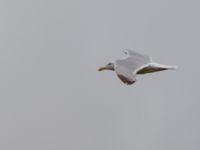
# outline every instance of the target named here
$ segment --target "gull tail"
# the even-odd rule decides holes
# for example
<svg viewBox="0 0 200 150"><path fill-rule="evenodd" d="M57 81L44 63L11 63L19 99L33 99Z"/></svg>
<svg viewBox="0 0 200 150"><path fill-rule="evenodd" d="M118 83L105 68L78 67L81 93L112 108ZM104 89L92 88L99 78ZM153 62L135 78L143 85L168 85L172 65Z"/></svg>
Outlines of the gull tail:
<svg viewBox="0 0 200 150"><path fill-rule="evenodd" d="M164 69L169 70L175 70L179 67L175 66L172 66L164 65L153 62L152 64L151 62L151 65L152 67Z"/></svg>

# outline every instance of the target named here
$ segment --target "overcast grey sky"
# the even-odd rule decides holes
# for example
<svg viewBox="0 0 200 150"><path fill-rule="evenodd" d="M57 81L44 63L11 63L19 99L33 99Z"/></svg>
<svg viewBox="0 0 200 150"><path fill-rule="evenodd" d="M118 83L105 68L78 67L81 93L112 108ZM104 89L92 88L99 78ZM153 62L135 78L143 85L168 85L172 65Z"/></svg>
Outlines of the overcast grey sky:
<svg viewBox="0 0 200 150"><path fill-rule="evenodd" d="M100 0L67 0L63 1L41 0L0 0L0 7L0 125L0 149L5 150L124 150L195 150L200 149L200 91L200 73L199 68L200 42L200 2L196 0ZM167 71L139 77L137 83L131 86L124 85L113 72L97 72L98 67L123 56L121 51L128 48L153 56L154 60L167 65L178 65L179 69L175 71Z"/></svg>

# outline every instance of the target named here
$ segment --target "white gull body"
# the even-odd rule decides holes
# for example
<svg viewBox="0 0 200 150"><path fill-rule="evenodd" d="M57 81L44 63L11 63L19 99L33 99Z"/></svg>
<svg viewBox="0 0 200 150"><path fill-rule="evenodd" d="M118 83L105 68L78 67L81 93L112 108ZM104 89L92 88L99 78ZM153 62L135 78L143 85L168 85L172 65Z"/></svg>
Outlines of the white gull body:
<svg viewBox="0 0 200 150"><path fill-rule="evenodd" d="M118 59L113 62L108 63L105 67L102 67L98 69L99 71L106 70L110 70L115 71L120 80L126 84L130 85L136 82L136 79L137 75L142 74L144 74L156 72L166 70L173 70L177 68L176 66L170 66L164 65L154 62L153 62L152 58L146 55L141 54L132 50L124 50L126 51L122 51L126 54L126 57L122 59Z"/></svg>

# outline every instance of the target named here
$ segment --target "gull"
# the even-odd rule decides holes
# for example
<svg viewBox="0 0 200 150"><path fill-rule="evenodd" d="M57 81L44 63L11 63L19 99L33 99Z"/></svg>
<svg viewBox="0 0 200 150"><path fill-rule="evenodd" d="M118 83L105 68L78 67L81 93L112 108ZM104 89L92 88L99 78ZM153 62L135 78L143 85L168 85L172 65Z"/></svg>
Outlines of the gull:
<svg viewBox="0 0 200 150"><path fill-rule="evenodd" d="M168 70L174 70L178 67L174 66L170 66L164 65L154 62L150 56L144 55L135 51L131 50L124 50L123 52L125 53L126 57L122 59L118 59L113 62L109 62L106 66L99 68L98 71L108 70L115 71L117 75L121 81L128 85L130 85L136 82L136 76L139 75L161 71Z"/></svg>

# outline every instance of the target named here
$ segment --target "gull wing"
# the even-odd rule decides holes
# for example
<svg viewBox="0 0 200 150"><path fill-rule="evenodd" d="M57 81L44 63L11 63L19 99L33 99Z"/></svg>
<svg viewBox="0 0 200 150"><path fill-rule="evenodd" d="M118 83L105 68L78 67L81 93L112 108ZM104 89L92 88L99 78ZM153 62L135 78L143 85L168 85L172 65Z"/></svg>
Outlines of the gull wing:
<svg viewBox="0 0 200 150"><path fill-rule="evenodd" d="M136 82L136 75L138 71L146 67L150 64L151 61L150 61L149 57L144 56L138 53L132 52L134 51L130 51L128 52L132 54L131 55L124 59L119 59L115 61L115 69L116 73L118 76L124 83L129 84L134 84L132 83Z"/></svg>
<svg viewBox="0 0 200 150"><path fill-rule="evenodd" d="M118 64L115 69L115 71L120 80L126 84L130 85L134 83L135 81L136 83L136 74L133 74L129 69L122 66Z"/></svg>
<svg viewBox="0 0 200 150"><path fill-rule="evenodd" d="M140 59L144 60L142 61L152 62L152 58L151 57L137 52L129 49L127 49L123 51L128 57L132 57Z"/></svg>

